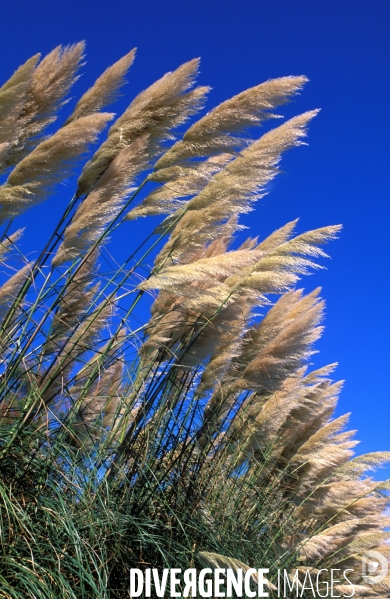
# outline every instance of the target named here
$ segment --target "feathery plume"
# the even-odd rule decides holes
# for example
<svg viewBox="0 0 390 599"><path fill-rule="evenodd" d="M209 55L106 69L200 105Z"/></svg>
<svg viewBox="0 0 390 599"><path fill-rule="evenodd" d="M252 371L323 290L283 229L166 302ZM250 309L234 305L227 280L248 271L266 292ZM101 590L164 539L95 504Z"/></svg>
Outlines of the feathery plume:
<svg viewBox="0 0 390 599"><path fill-rule="evenodd" d="M265 185L271 181L277 172L276 168L283 152L303 143L299 140L306 135L306 126L311 119L319 113L315 109L294 118L265 134L259 139L240 152L236 159L231 162L222 173L216 175L210 184L188 204L188 210L199 210L208 206L211 200L214 204L221 204L232 209L236 208L245 211L249 208L248 203L263 196Z"/></svg>
<svg viewBox="0 0 390 599"><path fill-rule="evenodd" d="M144 345L144 349L156 348L163 343L168 347L172 347L180 338L185 337L191 327L196 326L195 323L203 321L202 313L195 307L192 309L187 309L185 296L178 297L174 290L167 290L160 293L153 305L151 309L152 315L152 319L147 329L148 338ZM225 255L227 249L232 242L234 233L238 230L237 218L232 218L220 229L218 237L206 247L200 250L192 256L192 261L195 262L202 259ZM199 287L206 290L210 282L204 279ZM192 345L191 352L195 349Z"/></svg>
<svg viewBox="0 0 390 599"><path fill-rule="evenodd" d="M5 185L0 186L0 221L4 222L8 218L16 216L35 204L44 201L56 185L62 178L67 177L72 173L76 162L86 151L89 145L95 142L98 135L113 115L107 113L96 113L79 119L59 130L49 138L42 142L12 170Z"/></svg>
<svg viewBox="0 0 390 599"><path fill-rule="evenodd" d="M9 164L9 149L11 152L23 131L23 127L20 121L20 117L27 99L27 92L32 83L35 68L40 56L41 55L37 54L28 60L25 64L18 68L11 78L0 88L0 170Z"/></svg>
<svg viewBox="0 0 390 599"><path fill-rule="evenodd" d="M30 81L24 93L22 109L18 115L15 130L18 136L14 140L6 161L6 167L13 166L29 154L38 143L43 130L50 124L56 120L56 114L60 107L66 102L65 97L74 83L77 79L77 72L84 55L85 43L81 42L70 46L59 46L45 56L32 73ZM36 64L38 56L31 58L30 67Z"/></svg>
<svg viewBox="0 0 390 599"><path fill-rule="evenodd" d="M65 98L70 89L78 78L77 72L84 57L85 43L81 42L73 45L63 47L58 46L42 59L35 70L31 84L27 92L27 100L20 118L25 127L20 142L25 144L23 151L24 156L31 149L31 144L35 144L36 137L51 123L56 119L56 112L66 102Z"/></svg>
<svg viewBox="0 0 390 599"><path fill-rule="evenodd" d="M311 268L321 268L310 258L327 255L317 246L336 238L337 234L341 228L340 224L317 229L300 235L290 240L285 242L273 249L260 259L255 266L242 277L232 276L225 280L225 284L232 288L237 286L241 289L252 290L259 294L259 299L266 293L287 291L299 278L299 274L307 274Z"/></svg>
<svg viewBox="0 0 390 599"><path fill-rule="evenodd" d="M201 397L215 386L220 386L227 378L233 362L240 354L243 336L247 329L252 305L250 298L240 297L236 301L220 311L201 335L195 347L190 347L189 355L194 353L197 360L210 358L202 373L201 378L196 390L197 397ZM205 337L211 338L207 345L204 341Z"/></svg>
<svg viewBox="0 0 390 599"><path fill-rule="evenodd" d="M120 96L119 89L126 83L125 76L134 61L136 49L134 49L105 70L103 74L98 78L94 84L80 99L77 103L75 108L72 114L66 122L66 124L79 118L99 111L104 107L114 102Z"/></svg>
<svg viewBox="0 0 390 599"><path fill-rule="evenodd" d="M329 380L323 380L316 384L312 385L310 381L311 373L302 379L303 396L297 405L295 405L287 417L284 426L283 435L280 452L286 462L295 454L299 447L305 443L323 424L329 421L334 411L342 386L342 382L333 383Z"/></svg>
<svg viewBox="0 0 390 599"><path fill-rule="evenodd" d="M15 247L15 245L19 240L23 234L24 229L18 229L15 233L11 234L2 241L0 241L0 262L3 262L5 258Z"/></svg>
<svg viewBox="0 0 390 599"><path fill-rule="evenodd" d="M154 191L136 208L129 213L128 218L164 213L168 214L180 206L178 199L201 192L212 176L224 167L238 151L249 144L249 140L237 135L248 127L261 124L265 119L278 116L268 112L273 108L288 101L289 97L298 92L307 80L305 77L287 77L269 81L246 91L221 104L190 127L181 141L176 142L155 164L155 170L150 176L150 180L167 184L162 189ZM208 157L206 161L188 161L189 158Z"/></svg>
<svg viewBox="0 0 390 599"><path fill-rule="evenodd" d="M173 138L171 131L186 121L191 115L196 113L201 107L208 89L204 87L198 87L191 91L188 91L193 85L198 69L199 60L193 60L182 65L175 71L166 75L136 97L124 113L114 124L109 131L108 137L89 162L85 165L78 182L78 191L80 195L87 194L118 153L124 148L146 134L149 138L148 151L150 159L160 152L164 142Z"/></svg>
<svg viewBox="0 0 390 599"><path fill-rule="evenodd" d="M260 253L255 250L234 250L221 255L214 256L203 258L187 264L179 264L163 268L159 273L154 275L139 285L140 289L175 289L176 292L191 296L196 292L196 288L190 289L194 284L203 283L207 281L208 287L219 282L223 282L226 278L242 272L242 270L255 264L259 261Z"/></svg>
<svg viewBox="0 0 390 599"><path fill-rule="evenodd" d="M37 54L29 59L17 69L10 79L0 88L0 142L9 140L9 136L14 134L13 128L24 106L27 90L31 84L35 68L41 55Z"/></svg>
<svg viewBox="0 0 390 599"><path fill-rule="evenodd" d="M239 426L242 434L248 437L249 446L264 448L276 434L293 409L296 409L307 393L302 381L302 367L313 352L312 345L322 331L318 325L322 317L323 303L318 298L319 289L302 298L302 291L290 292L281 297L259 324L250 328L241 339L236 355L227 369L223 378L216 381L215 390L208 403L204 415L204 420L210 424L210 415L218 414L220 419L224 418L242 392L254 391L256 395L251 395L240 408L234 423L234 427Z"/></svg>
<svg viewBox="0 0 390 599"><path fill-rule="evenodd" d="M287 102L290 98L301 90L304 84L308 81L305 76L298 77L285 77L271 80L249 89L220 104L190 127L184 135L182 140L178 142L159 159L156 164L156 169L162 169L196 156L208 156L223 152L234 153L243 148L249 142L240 135L250 127L259 125L264 121L278 116L269 112L276 107Z"/></svg>
<svg viewBox="0 0 390 599"><path fill-rule="evenodd" d="M383 451L381 452L373 452L355 457L344 464L339 470L337 474L339 476L353 475L357 477L368 471L374 471L380 467L390 462L390 452Z"/></svg>
<svg viewBox="0 0 390 599"><path fill-rule="evenodd" d="M285 290L297 280L297 275L306 272L310 268L316 267L313 261L302 256L316 257L325 255L323 251L317 246L335 237L341 227L335 226L321 228L298 236L286 242L286 235L290 234L295 223L290 224L253 249L234 250L221 255L205 258L186 264L178 264L161 268L159 272L140 284L138 288L147 289L174 290L176 294L188 297L193 297L197 290L194 286L202 282L202 286L197 288L201 291L207 280L207 287L224 282L227 298L233 289L239 288L256 290L262 295L269 293ZM275 247L271 247L281 239L282 243Z"/></svg>
<svg viewBox="0 0 390 599"><path fill-rule="evenodd" d="M237 380L234 387L254 390L258 392L274 392L285 378L297 371L301 366L313 353L312 345L320 336L322 328L318 326L323 316L324 303L318 299L318 289L307 296L302 298L301 292L291 292L283 296L268 313L259 326L249 331L243 345L243 352L240 357L246 366L242 374ZM284 315L280 312L284 309Z"/></svg>
<svg viewBox="0 0 390 599"><path fill-rule="evenodd" d="M217 225L232 216L250 211L252 203L265 195L266 191L266 185L277 175L277 168L282 152L302 143L300 139L306 135L305 126L319 111L311 111L290 120L267 133L244 150L220 172L213 177L205 188L185 205L185 213L179 221L165 246L156 259L156 265L162 264L168 256L186 263L188 254L197 247L203 246L214 233Z"/></svg>
<svg viewBox="0 0 390 599"><path fill-rule="evenodd" d="M290 462L292 468L300 467L299 480L299 490L296 491L302 494L331 475L335 470L353 456L352 450L359 442L351 439L356 431L341 432L348 421L350 414L347 414L327 423L314 433L298 450L295 455L291 457Z"/></svg>

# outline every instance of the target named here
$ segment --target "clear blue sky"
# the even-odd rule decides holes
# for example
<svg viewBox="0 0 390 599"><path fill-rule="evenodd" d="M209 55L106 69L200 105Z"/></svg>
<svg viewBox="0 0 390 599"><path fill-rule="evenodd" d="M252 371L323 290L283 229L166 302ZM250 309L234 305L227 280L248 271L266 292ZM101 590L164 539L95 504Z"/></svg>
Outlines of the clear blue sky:
<svg viewBox="0 0 390 599"><path fill-rule="evenodd" d="M125 96L129 99L167 71L194 57L202 57L200 83L213 86L209 107L248 87L277 76L306 74L310 81L300 98L281 112L287 117L319 106L323 110L310 127L309 146L292 151L283 162L284 173L250 219L252 232L263 235L299 216L301 231L329 224L341 223L345 226L340 239L328 247L333 259L327 263L327 270L303 281L305 288L322 285L327 305L326 332L318 346L321 352L317 364L339 361L338 377L347 380L337 413L352 411L351 427L359 429L360 451L390 449L390 395L388 377L390 372L389 271L390 109L390 0L242 0L235 2L228 0L67 0L63 2L18 0L2 3L0 31L0 78L3 82L16 67L37 51L46 53L58 44L86 40L88 62L75 93L84 91L103 70L134 46L138 46L138 56L129 78ZM30 214L27 222L42 236L46 223Z"/></svg>

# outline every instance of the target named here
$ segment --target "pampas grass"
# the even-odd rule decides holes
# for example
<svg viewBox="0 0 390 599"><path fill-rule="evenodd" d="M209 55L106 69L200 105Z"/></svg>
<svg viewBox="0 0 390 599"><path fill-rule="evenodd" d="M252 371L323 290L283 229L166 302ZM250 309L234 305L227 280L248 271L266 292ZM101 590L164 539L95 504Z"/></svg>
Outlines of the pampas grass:
<svg viewBox="0 0 390 599"><path fill-rule="evenodd" d="M193 116L203 108L208 88L194 86L200 62L196 59L179 66L138 95L112 125L99 147L90 151L113 114L100 111L117 98L136 53L132 51L103 73L64 119L62 115L84 54L84 44L57 48L42 60L32 56L0 89L0 161L6 179L0 187L2 281L0 287L1 360L0 367L0 499L1 521L0 596L6 598L128 598L130 568L270 568L268 591L274 597L277 568L300 572L351 568L357 597L387 597L390 577L371 587L361 577L361 558L371 548L389 557L388 481L373 481L369 472L390 460L389 452L354 457L354 432L347 429L349 415L333 418L341 383L330 380L335 364L312 371L310 361L322 329L324 305L319 289L307 294L297 287L302 276L321 266L324 245L337 237L341 227L334 225L296 234L297 220L287 224L264 239L248 238L238 247L234 238L243 232L238 217L254 209L278 171L283 152L301 144L316 110L307 112L259 135L255 127L276 116L275 109L295 96L306 82L306 77L286 77L265 82L222 103L195 122ZM79 178L74 193L36 259L27 259L17 216L48 199L75 168ZM139 248L129 246L129 257L122 263L115 256L117 227L142 227L148 215L165 215ZM351 591L341 584L333 589L340 595ZM139 319L151 303L150 318Z"/></svg>

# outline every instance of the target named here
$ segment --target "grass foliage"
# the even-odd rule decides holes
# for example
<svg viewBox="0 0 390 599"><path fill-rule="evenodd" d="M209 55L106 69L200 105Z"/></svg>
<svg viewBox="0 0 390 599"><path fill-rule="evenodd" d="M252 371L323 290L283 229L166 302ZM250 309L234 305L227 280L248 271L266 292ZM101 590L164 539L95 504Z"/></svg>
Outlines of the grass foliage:
<svg viewBox="0 0 390 599"><path fill-rule="evenodd" d="M337 235L338 225L296 235L293 221L263 239L234 240L243 236L239 216L252 210L277 172L282 152L300 144L315 110L293 118L259 136L257 126L276 116L273 111L301 91L306 77L286 77L265 82L226 101L195 121L193 116L202 109L209 88L195 86L198 60L187 62L139 94L119 118L101 110L116 99L135 55L133 51L105 71L65 118L60 115L83 58L83 43L28 59L0 89L0 220L3 226L0 250L2 281L0 289L1 358L0 373L0 596L6 598L101 599L129 597L129 568L270 567L270 595L275 597L276 568L316 572L322 568L354 568L355 597L388 597L390 578L376 585L365 584L361 576L361 557L370 548L389 556L386 509L388 483L373 481L368 472L390 459L386 452L353 457L354 434L346 429L348 417L333 418L340 385L330 379L334 365L311 371L309 361L320 333L324 306L317 289L308 295L296 288L300 278L315 268L325 255L322 246ZM56 193L58 185L76 171L78 178L75 192L46 243L34 255L24 249L18 216ZM127 258L116 257L115 236L125 226L130 232ZM131 247L131 231L145 226L145 240L137 247ZM335 592L348 594L350 587L339 585ZM110 120L112 124L104 138L100 136ZM156 217L148 234L148 216Z"/></svg>

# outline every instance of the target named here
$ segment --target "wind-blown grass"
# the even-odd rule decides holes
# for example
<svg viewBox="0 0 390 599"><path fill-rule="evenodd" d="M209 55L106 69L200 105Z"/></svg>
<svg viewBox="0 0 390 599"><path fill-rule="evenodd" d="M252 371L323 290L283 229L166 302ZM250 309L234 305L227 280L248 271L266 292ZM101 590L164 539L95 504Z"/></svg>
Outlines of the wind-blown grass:
<svg viewBox="0 0 390 599"><path fill-rule="evenodd" d="M386 597L390 587L389 576L377 585L366 585L360 576L363 552L374 548L388 557L388 482L376 482L367 473L390 459L389 452L353 457L354 433L345 429L349 417L333 418L340 386L329 378L335 365L310 371L310 358L322 330L324 303L316 290L306 295L296 287L301 276L318 267L317 260L326 256L321 246L335 238L341 227L329 226L297 235L295 220L261 240L249 238L237 247L233 239L242 230L238 216L253 210L277 172L283 152L301 144L315 110L293 118L257 137L255 127L276 116L272 111L299 93L307 78L287 76L260 84L219 105L194 123L193 117L203 106L209 88L195 86L198 60L187 62L139 94L112 124L105 140L91 156L91 146L114 115L100 111L116 98L135 54L134 50L105 71L56 131L51 131L83 59L83 43L28 60L0 90L0 169L6 179L0 187L0 220L4 227L0 246L3 280L0 290L1 353L0 380L0 496L1 522L0 596L66 599L128 597L130 568L270 567L269 594L275 594L276 569L318 571L322 568L354 569L355 597ZM76 170L79 182L50 238L33 261L24 257L22 230L17 228L17 217L54 193L57 185ZM164 220L122 264L115 260L115 235L119 226L148 215L164 215ZM138 323L139 306L153 297L150 320ZM334 589L339 595L350 592L340 585Z"/></svg>

